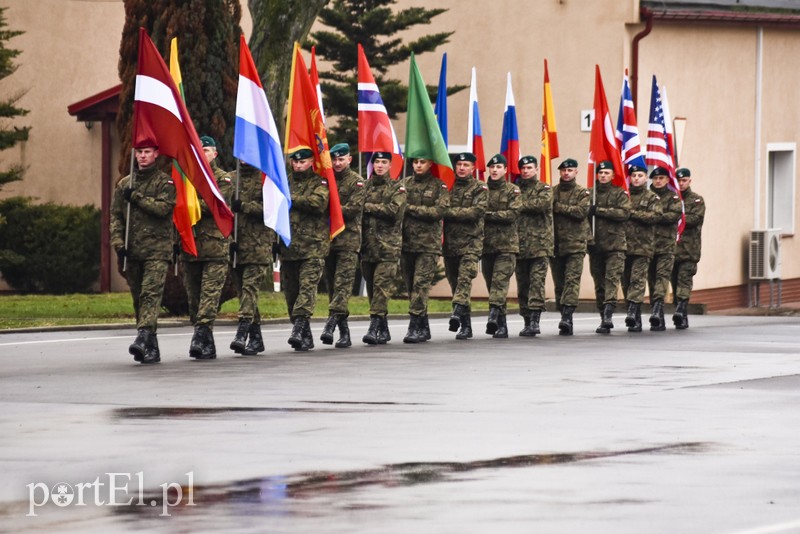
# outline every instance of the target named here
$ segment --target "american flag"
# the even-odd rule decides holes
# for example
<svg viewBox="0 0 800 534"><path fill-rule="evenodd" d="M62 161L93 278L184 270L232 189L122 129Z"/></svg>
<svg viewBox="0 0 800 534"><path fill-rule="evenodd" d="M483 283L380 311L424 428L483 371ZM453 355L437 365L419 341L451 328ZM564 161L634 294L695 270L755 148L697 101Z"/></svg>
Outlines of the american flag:
<svg viewBox="0 0 800 534"><path fill-rule="evenodd" d="M645 157L642 151L634 106L629 85L627 70L623 82L616 132L617 143L623 163L629 166L634 165L646 167Z"/></svg>

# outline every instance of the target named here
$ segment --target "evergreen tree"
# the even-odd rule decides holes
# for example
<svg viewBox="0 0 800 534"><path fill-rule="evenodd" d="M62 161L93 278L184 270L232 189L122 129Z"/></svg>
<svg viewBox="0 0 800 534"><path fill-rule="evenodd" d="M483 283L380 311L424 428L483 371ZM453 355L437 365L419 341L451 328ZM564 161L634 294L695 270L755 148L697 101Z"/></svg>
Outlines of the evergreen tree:
<svg viewBox="0 0 800 534"><path fill-rule="evenodd" d="M448 10L440 8L432 9L413 7L397 11L391 9L397 0L333 0L331 5L321 10L319 20L332 30L314 31L311 35L318 56L330 62L332 66L330 70L320 69L320 74L329 139L332 143L347 142L354 148L357 144L357 44L361 42L390 118L395 119L398 113L404 112L407 104L407 87L398 80L385 77L389 68L407 60L412 52L416 55L435 50L439 46L446 43L453 32L440 32L427 35L406 44L396 34L419 24L429 24L433 18ZM448 87L448 95L461 90L465 86ZM436 87L429 87L429 91L435 96ZM331 124L330 118L335 118L335 124Z"/></svg>
<svg viewBox="0 0 800 534"><path fill-rule="evenodd" d="M235 163L232 154L236 95L238 83L238 41L240 33L241 8L239 0L124 0L126 18L121 41L118 71L123 85L120 100L121 104L117 120L117 128L121 142L120 174L126 174L129 170L133 106L138 50L138 29L143 26L168 64L171 38L178 37L178 52L183 81L186 104L199 135L212 135L218 142L221 167L231 169Z"/></svg>
<svg viewBox="0 0 800 534"><path fill-rule="evenodd" d="M12 61L20 54L19 50L7 48L6 41L25 32L7 30L8 25L5 14L7 7L0 7L0 81L16 72L17 66ZM0 127L0 150L6 150L20 142L28 139L30 127L7 126L4 120ZM28 114L29 110L18 107L17 103L24 94L24 90L5 98L0 98L0 119L12 120ZM22 180L24 168L18 164L0 172L0 188L7 183Z"/></svg>

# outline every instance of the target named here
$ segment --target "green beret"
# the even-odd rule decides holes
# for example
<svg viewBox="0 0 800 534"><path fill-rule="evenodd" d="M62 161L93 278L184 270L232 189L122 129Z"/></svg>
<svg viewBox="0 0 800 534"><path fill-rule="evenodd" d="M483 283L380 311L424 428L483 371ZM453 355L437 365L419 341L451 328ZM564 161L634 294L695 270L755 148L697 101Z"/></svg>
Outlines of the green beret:
<svg viewBox="0 0 800 534"><path fill-rule="evenodd" d="M350 146L346 143L339 143L330 148L330 153L333 158L344 156L350 154Z"/></svg>
<svg viewBox="0 0 800 534"><path fill-rule="evenodd" d="M575 159L569 158L567 158L561 162L558 167L559 170L567 168L576 168L578 167L578 163Z"/></svg>
<svg viewBox="0 0 800 534"><path fill-rule="evenodd" d="M529 164L533 163L532 164L536 165L538 162L536 157L528 155L521 158L518 162L519 167Z"/></svg>
<svg viewBox="0 0 800 534"><path fill-rule="evenodd" d="M595 171L596 173L602 170L609 170L614 171L613 163L609 160L604 160L598 164Z"/></svg>
<svg viewBox="0 0 800 534"><path fill-rule="evenodd" d="M371 161L374 161L373 162L377 159L383 159L391 161L392 159L392 153L390 152L383 152L377 151L379 152L373 152L372 154Z"/></svg>
<svg viewBox="0 0 800 534"><path fill-rule="evenodd" d="M666 168L658 166L653 169L650 174L650 178L652 178L660 176L669 176L669 172Z"/></svg>
<svg viewBox="0 0 800 534"><path fill-rule="evenodd" d="M637 165L630 165L628 169L628 171L629 175L634 173L635 172L642 172L646 174L648 170L644 167Z"/></svg>
<svg viewBox="0 0 800 534"><path fill-rule="evenodd" d="M680 178L691 177L691 173L689 169L687 168L680 168L676 170L676 175L680 180Z"/></svg>
<svg viewBox="0 0 800 534"><path fill-rule="evenodd" d="M293 160L298 160L296 161L312 158L314 154L312 150L308 148L301 148L290 154L289 158Z"/></svg>
<svg viewBox="0 0 800 534"><path fill-rule="evenodd" d="M216 142L213 137L204 135L200 137L200 139L202 147L212 147L216 148L217 147Z"/></svg>
<svg viewBox="0 0 800 534"><path fill-rule="evenodd" d="M501 164L505 166L507 165L507 161L505 157L501 154L496 154L487 162L487 166L498 165L496 164Z"/></svg>
<svg viewBox="0 0 800 534"><path fill-rule="evenodd" d="M477 162L476 161L476 157L473 153L469 152L461 152L463 153L459 153L456 157L456 161L465 161L473 163Z"/></svg>

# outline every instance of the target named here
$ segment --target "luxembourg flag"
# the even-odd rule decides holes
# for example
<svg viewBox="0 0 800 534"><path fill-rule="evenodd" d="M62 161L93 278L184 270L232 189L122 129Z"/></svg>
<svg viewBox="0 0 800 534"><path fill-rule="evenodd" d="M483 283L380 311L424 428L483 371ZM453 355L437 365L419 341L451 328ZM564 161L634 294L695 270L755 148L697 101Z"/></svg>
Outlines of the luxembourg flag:
<svg viewBox="0 0 800 534"><path fill-rule="evenodd" d="M473 66L471 76L470 97L470 101L468 113L468 124L467 149L476 156L476 163L475 168L477 172L479 179L485 180L485 175L486 167L478 102L476 78L476 70Z"/></svg>
<svg viewBox="0 0 800 534"><path fill-rule="evenodd" d="M264 221L265 225L275 230L288 247L291 242L289 212L291 205L290 191L276 125L263 88L250 52L243 35L240 35L240 71L237 98L233 156L259 169L264 173L263 190Z"/></svg>
<svg viewBox="0 0 800 534"><path fill-rule="evenodd" d="M507 160L507 179L515 183L520 174L518 162L520 156L519 145L519 140L515 104L511 81L510 71L507 75L507 89L502 134L501 147L500 151Z"/></svg>

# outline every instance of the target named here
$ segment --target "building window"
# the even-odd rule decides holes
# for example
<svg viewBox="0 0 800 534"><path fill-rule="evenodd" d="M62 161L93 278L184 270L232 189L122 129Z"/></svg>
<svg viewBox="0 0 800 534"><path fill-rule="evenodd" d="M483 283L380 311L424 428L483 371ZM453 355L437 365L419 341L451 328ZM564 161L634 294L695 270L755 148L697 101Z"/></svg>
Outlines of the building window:
<svg viewBox="0 0 800 534"><path fill-rule="evenodd" d="M767 228L780 228L783 235L793 235L795 231L794 225L795 217L795 179L796 157L796 143L776 143L767 145L768 160L767 179Z"/></svg>

